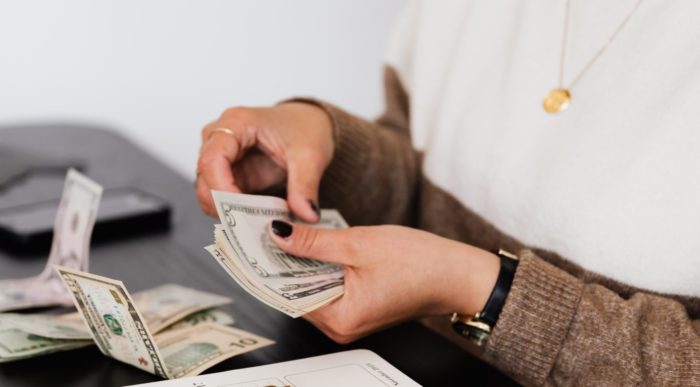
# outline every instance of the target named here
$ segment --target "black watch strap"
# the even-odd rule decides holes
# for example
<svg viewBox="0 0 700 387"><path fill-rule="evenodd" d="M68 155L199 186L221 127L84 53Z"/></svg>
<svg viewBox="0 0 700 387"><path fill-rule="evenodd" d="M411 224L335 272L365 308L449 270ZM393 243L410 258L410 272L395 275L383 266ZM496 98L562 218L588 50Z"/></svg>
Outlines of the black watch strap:
<svg viewBox="0 0 700 387"><path fill-rule="evenodd" d="M499 273L496 283L481 313L479 313L478 318L492 327L495 325L502 310L507 296L510 290L518 263L517 256L500 249L497 253L501 262Z"/></svg>

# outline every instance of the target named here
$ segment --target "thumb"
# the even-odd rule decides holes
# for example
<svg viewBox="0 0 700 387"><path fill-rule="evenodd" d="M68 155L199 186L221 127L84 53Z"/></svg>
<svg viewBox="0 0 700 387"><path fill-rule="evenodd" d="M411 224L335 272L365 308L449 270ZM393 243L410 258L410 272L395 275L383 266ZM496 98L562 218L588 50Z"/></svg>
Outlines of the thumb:
<svg viewBox="0 0 700 387"><path fill-rule="evenodd" d="M348 229L338 230L325 229L299 224L291 224L285 221L275 220L270 223L269 230L269 234L278 247L287 253L300 257L315 259L327 262L349 265L352 260L350 254L348 239Z"/></svg>
<svg viewBox="0 0 700 387"><path fill-rule="evenodd" d="M301 155L290 155L288 163L287 201L291 210L297 217L306 222L315 223L320 220L320 208L318 202L318 191L323 170L318 163L313 160L313 157L304 157Z"/></svg>

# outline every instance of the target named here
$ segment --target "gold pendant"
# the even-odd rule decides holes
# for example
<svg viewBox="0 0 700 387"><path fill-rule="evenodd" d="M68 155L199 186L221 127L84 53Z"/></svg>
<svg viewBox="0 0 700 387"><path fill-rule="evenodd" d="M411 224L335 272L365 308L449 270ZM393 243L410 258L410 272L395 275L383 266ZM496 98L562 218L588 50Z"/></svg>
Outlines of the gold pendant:
<svg viewBox="0 0 700 387"><path fill-rule="evenodd" d="M543 107L546 112L551 113L555 113L563 111L567 108L571 100L571 96L570 92L566 89L562 88L556 88L549 92L547 96L543 101Z"/></svg>

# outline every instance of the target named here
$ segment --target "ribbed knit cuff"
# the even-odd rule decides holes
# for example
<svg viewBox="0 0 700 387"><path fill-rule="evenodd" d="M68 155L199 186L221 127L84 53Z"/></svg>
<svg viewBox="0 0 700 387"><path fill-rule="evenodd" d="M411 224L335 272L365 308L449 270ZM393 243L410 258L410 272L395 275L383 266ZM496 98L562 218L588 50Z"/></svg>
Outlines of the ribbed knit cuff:
<svg viewBox="0 0 700 387"><path fill-rule="evenodd" d="M329 103L311 98L301 97L296 97L282 102L301 102L315 105L323 109L329 116L333 125L334 140L335 144L333 158L323 177L322 187L326 194L343 194L349 188L354 188L360 174L366 169L369 159L367 151L370 147L372 142L372 124L368 121L360 119Z"/></svg>
<svg viewBox="0 0 700 387"><path fill-rule="evenodd" d="M513 284L502 311L485 349L485 356L490 362L515 378L537 385L544 383L552 368L569 329L580 300L583 285L580 280L542 260L529 250L524 250L519 253L520 262L514 278Z"/></svg>

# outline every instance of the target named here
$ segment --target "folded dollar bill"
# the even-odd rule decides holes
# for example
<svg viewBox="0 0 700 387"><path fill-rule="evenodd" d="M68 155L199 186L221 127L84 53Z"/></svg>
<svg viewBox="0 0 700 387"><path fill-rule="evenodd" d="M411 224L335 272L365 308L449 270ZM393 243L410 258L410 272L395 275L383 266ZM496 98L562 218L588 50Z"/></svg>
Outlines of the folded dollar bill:
<svg viewBox="0 0 700 387"><path fill-rule="evenodd" d="M268 224L274 219L292 221L286 202L280 198L265 196L212 191L214 200L221 224L215 225L215 244L204 247L231 277L246 291L267 305L295 318L327 304L344 293L344 271L343 266L288 254L279 249L268 235ZM317 227L332 228L336 229L349 227L338 211L323 209Z"/></svg>
<svg viewBox="0 0 700 387"><path fill-rule="evenodd" d="M37 307L56 306L68 306L72 304L70 295L56 275L53 269L53 265L58 265L84 271L88 270L90 240L103 190L101 186L75 170L71 169L67 173L62 196L55 219L52 245L45 269L38 275L32 277L20 279L9 279L0 281L0 311L6 311Z"/></svg>
<svg viewBox="0 0 700 387"><path fill-rule="evenodd" d="M270 340L245 331L214 323L197 324L179 329L170 329L154 335L154 331L149 327L148 322L121 281L88 273L57 266L56 271L71 293L76 307L89 329L90 334L100 350L105 355L167 379L196 375L208 368L228 358L275 343ZM157 323L156 329L166 326L167 317L157 316L151 319Z"/></svg>

